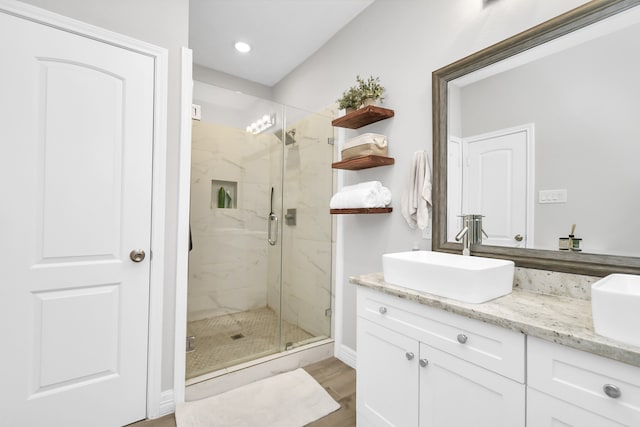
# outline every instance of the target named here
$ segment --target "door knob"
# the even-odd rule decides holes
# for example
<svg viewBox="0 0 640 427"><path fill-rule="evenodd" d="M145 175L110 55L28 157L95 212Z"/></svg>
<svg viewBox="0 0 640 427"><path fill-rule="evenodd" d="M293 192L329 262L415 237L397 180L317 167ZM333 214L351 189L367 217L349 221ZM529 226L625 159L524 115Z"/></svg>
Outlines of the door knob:
<svg viewBox="0 0 640 427"><path fill-rule="evenodd" d="M517 234L514 238L517 242L521 242L523 240L523 236L519 234Z"/></svg>
<svg viewBox="0 0 640 427"><path fill-rule="evenodd" d="M144 260L146 255L143 249L135 249L130 252L130 259L134 262L138 263Z"/></svg>

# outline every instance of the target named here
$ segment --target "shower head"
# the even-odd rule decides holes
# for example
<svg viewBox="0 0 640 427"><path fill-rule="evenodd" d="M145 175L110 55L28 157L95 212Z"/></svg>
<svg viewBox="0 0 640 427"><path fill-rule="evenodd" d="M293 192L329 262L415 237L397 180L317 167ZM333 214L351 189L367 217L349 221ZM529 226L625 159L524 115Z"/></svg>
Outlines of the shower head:
<svg viewBox="0 0 640 427"><path fill-rule="evenodd" d="M293 128L292 129L286 132L285 141L285 145L290 145L296 143L295 137L296 133L296 130L297 129Z"/></svg>
<svg viewBox="0 0 640 427"><path fill-rule="evenodd" d="M286 131L283 136L283 134L282 130L279 130L274 133L281 141L284 141L285 145L289 145L294 144L297 142L295 138L296 132L296 128L291 128L293 129Z"/></svg>

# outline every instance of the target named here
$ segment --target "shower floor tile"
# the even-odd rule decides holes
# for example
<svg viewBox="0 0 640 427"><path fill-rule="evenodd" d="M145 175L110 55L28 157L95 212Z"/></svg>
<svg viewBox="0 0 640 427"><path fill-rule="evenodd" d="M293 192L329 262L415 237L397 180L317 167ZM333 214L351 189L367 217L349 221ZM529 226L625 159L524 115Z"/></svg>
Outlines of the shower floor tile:
<svg viewBox="0 0 640 427"><path fill-rule="evenodd" d="M195 350L186 354L186 375L187 379L255 359L259 357L278 352L281 348L277 314L268 307L189 322L187 326L187 336L195 336ZM315 337L302 329L288 322L282 321L282 332L285 341L295 343L308 340Z"/></svg>

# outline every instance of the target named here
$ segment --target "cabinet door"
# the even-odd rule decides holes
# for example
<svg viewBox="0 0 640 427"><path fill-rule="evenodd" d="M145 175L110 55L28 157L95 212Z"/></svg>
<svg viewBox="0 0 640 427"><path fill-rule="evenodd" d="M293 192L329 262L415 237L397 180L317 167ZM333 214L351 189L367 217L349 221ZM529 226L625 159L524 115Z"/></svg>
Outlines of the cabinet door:
<svg viewBox="0 0 640 427"><path fill-rule="evenodd" d="M582 427L586 426L593 427L620 427L628 425L616 422L603 416L550 396L529 387L527 393L527 425L534 427Z"/></svg>
<svg viewBox="0 0 640 427"><path fill-rule="evenodd" d="M418 359L419 345L417 341L358 317L358 331L357 340L358 350L357 373L357 426L362 427L376 427L381 426L410 427L418 425Z"/></svg>
<svg viewBox="0 0 640 427"><path fill-rule="evenodd" d="M525 385L521 384L495 373L424 344L420 345L420 391L419 414L420 427L521 427L525 426Z"/></svg>

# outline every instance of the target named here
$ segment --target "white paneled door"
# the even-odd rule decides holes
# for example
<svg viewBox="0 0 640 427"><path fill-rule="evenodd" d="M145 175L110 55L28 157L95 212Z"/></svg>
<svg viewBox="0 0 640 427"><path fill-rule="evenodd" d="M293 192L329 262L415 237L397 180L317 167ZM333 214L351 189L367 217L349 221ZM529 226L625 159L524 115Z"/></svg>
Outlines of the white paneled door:
<svg viewBox="0 0 640 427"><path fill-rule="evenodd" d="M483 214L483 229L486 234L482 244L512 247L527 247L530 233L532 229L532 214L529 209L530 199L528 180L531 158L532 130L526 127L505 130L463 139L464 176L463 183L463 213Z"/></svg>
<svg viewBox="0 0 640 427"><path fill-rule="evenodd" d="M3 426L120 426L146 417L147 375L153 125L154 61L152 57L0 12L0 196L0 340L0 406Z"/></svg>

